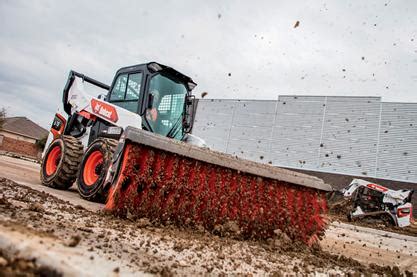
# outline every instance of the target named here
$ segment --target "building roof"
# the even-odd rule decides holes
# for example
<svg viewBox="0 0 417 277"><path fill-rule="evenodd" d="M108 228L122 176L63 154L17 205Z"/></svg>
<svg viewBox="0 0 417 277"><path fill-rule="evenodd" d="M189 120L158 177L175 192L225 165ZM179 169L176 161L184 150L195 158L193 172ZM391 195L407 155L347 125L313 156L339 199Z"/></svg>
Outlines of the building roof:
<svg viewBox="0 0 417 277"><path fill-rule="evenodd" d="M32 138L38 140L48 135L48 131L32 121L25 117L7 117L9 118L5 118L5 120L1 129L5 131Z"/></svg>

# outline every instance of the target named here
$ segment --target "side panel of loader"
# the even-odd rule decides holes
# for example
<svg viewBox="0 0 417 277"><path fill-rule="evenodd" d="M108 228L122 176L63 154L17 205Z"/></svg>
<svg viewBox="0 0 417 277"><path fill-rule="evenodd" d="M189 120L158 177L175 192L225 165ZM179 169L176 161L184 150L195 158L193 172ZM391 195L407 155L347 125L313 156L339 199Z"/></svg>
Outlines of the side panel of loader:
<svg viewBox="0 0 417 277"><path fill-rule="evenodd" d="M175 141L133 128L128 128L125 132L125 141L123 153L120 157L118 173L113 183L106 208L122 215L128 214L155 219L165 223L174 223L178 225L202 225L208 230L212 230L219 226L232 222L239 227L238 233L246 238L269 238L277 229L286 233L293 239L309 243L321 236L325 227L326 199L324 194L331 188L317 178L283 169L239 159L231 156Z"/></svg>

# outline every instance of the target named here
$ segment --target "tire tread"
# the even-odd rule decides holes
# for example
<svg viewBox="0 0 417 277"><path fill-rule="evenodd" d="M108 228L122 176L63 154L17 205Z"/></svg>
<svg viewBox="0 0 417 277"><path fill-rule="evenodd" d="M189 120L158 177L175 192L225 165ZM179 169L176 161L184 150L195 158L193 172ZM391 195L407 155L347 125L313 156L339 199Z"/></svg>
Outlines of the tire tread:
<svg viewBox="0 0 417 277"><path fill-rule="evenodd" d="M83 152L83 146L79 140L71 136L65 135L61 137L64 143L64 154L61 166L58 170L57 174L52 181L46 182L41 178L44 185L54 188L59 189L65 190L70 188L73 184L77 176L78 169L82 158Z"/></svg>

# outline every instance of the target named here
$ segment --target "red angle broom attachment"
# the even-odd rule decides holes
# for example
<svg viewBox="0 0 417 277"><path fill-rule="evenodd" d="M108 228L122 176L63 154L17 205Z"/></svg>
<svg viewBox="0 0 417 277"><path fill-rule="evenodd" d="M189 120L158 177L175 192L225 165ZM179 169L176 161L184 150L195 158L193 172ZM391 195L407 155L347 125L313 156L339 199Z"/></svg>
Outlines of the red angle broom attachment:
<svg viewBox="0 0 417 277"><path fill-rule="evenodd" d="M265 239L273 236L276 229L286 233L292 239L310 244L323 235L326 224L325 215L327 211L327 204L325 193L332 188L318 178L284 169L240 159L229 155L175 141L140 130L129 127L125 132L125 140L123 155L119 155L120 162L117 177L111 186L106 209L124 217L128 213L138 217L145 217L165 223L174 223L180 226L194 226L201 225L210 231L219 226L233 222L240 228L239 233L245 238Z"/></svg>

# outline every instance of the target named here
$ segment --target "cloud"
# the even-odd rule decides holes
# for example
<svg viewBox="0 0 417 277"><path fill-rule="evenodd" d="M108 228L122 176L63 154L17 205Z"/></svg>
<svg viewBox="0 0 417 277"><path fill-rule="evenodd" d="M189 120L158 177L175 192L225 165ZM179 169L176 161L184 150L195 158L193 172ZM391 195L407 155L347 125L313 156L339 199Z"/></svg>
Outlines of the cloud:
<svg viewBox="0 0 417 277"><path fill-rule="evenodd" d="M73 69L110 84L116 70L120 67L154 60L172 66L193 78L198 84L196 95L206 90L214 98L276 99L278 94L337 95L355 95L382 96L384 101L417 102L416 86L417 58L417 19L414 15L417 2L410 0L399 3L389 2L387 6L378 0L368 1L293 1L289 2L261 1L255 5L242 1L123 1L112 3L97 1L47 1L1 1L0 9L0 106L7 106L10 114L27 116L47 127L56 108L61 102L61 93L69 71ZM300 21L299 27L293 28L296 21Z"/></svg>

